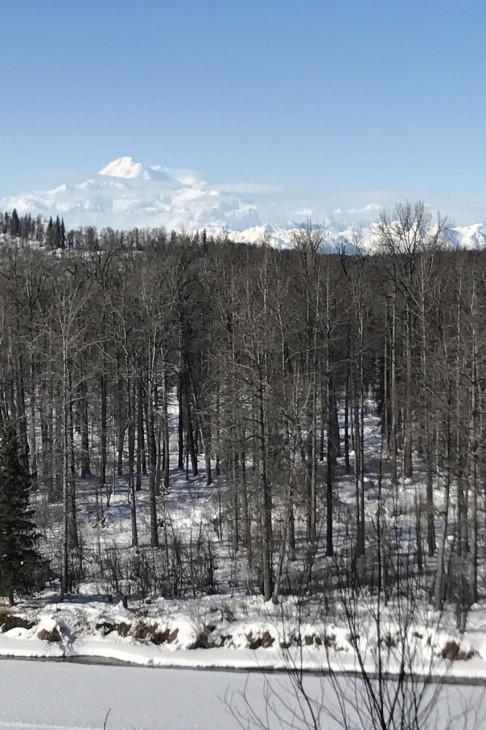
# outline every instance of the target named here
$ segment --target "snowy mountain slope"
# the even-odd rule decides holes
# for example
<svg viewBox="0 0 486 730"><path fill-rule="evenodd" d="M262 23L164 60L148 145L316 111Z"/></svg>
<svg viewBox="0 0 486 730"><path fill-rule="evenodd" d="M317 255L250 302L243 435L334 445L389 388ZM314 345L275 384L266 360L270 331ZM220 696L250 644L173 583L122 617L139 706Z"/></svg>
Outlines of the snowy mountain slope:
<svg viewBox="0 0 486 730"><path fill-rule="evenodd" d="M246 242L260 243L264 240L277 247L290 246L294 228L314 214L311 208L304 209L286 200L282 188L251 184L209 184L194 170L169 168L158 165L145 167L127 155L110 162L92 177L81 183L73 185L63 184L51 190L38 191L0 199L0 210L8 211L16 208L20 215L29 213L47 218L58 215L63 217L68 227L93 226L100 228L109 226L118 229L164 227L168 229L206 230L213 234L225 231L234 239ZM344 248L351 253L359 249L372 250L376 247L372 221L379 215L379 206L371 204L355 211L356 219L345 225L336 223L335 217L326 222L326 249L331 252ZM447 233L453 248L482 249L486 243L486 226L478 223L472 225L450 228ZM352 224L359 226L360 232L358 238ZM361 217L366 210L366 220Z"/></svg>
<svg viewBox="0 0 486 730"><path fill-rule="evenodd" d="M476 224L474 225L451 228L448 231L448 237L454 247L466 249L481 249L485 247L486 243L486 228L484 224Z"/></svg>
<svg viewBox="0 0 486 730"><path fill-rule="evenodd" d="M93 177L82 183L70 186L65 184L55 189L0 199L0 208L7 211L16 208L19 214L29 213L46 217L57 215L64 217L66 224L71 227L90 225L126 229L134 227L155 227L164 226L168 229L184 227L191 230L205 227L211 230L226 228L240 230L261 223L252 201L240 199L237 191L227 190L220 186L211 186L193 171L164 168L160 166L146 168L126 156L110 162Z"/></svg>

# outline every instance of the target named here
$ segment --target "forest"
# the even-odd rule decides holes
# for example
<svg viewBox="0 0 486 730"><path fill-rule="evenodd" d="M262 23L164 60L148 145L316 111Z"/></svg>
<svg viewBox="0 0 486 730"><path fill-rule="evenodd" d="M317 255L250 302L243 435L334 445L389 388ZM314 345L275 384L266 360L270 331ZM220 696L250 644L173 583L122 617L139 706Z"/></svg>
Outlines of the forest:
<svg viewBox="0 0 486 730"><path fill-rule="evenodd" d="M62 221L44 223L6 213L0 221L0 423L15 427L19 463L29 478L41 563L38 582L58 581L61 596L75 592L87 575L108 574L114 594L126 570L134 592L169 596L215 592L212 537L204 534L190 550L168 528L164 505L176 476L189 481L202 475L208 490L217 490L219 508L214 523L214 540L224 537L235 560L245 562L247 589L275 602L281 594L337 589L344 578L391 591L405 569L422 578L429 602L438 610L453 603L461 623L478 597L484 572L484 539L486 528L486 379L486 282L485 251L453 251L443 235L445 220L433 220L423 203L404 204L378 218L378 251L374 253L324 255L325 230L308 224L296 231L291 249L275 250L263 239L260 245L235 244L225 236L157 230L124 231L85 229L66 232ZM86 545L79 532L85 495L90 495L100 531L115 483L127 485L131 532L122 555ZM378 438L373 452L365 446L369 415L376 417ZM141 524L137 495L146 497L148 524ZM0 497L0 524L8 518Z"/></svg>

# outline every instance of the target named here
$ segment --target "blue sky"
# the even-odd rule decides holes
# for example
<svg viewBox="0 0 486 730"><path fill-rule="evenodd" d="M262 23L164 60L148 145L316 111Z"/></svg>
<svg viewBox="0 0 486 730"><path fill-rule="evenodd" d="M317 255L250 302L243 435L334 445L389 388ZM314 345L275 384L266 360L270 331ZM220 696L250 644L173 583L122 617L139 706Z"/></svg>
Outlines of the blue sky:
<svg viewBox="0 0 486 730"><path fill-rule="evenodd" d="M486 56L484 49L486 6L484 2L439 0L235 0L71 0L63 4L52 0L6 0L2 5L0 152L0 196L81 181L121 154L145 163L198 169L209 181L281 184L288 191L321 198L342 207L402 199L423 199L460 222L486 220L485 150L486 104Z"/></svg>

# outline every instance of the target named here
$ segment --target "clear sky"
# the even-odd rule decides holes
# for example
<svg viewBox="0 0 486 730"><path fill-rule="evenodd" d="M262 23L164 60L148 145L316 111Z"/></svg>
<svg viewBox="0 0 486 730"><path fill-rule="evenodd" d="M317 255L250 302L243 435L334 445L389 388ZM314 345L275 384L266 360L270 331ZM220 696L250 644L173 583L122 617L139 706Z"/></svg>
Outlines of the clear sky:
<svg viewBox="0 0 486 730"><path fill-rule="evenodd" d="M352 206L354 190L360 200L422 199L459 219L486 220L485 148L486 106L486 2L477 0L164 0L3 0L1 18L0 197L85 179L115 158L127 154L147 165L156 164L197 169L210 181L267 183L305 189Z"/></svg>

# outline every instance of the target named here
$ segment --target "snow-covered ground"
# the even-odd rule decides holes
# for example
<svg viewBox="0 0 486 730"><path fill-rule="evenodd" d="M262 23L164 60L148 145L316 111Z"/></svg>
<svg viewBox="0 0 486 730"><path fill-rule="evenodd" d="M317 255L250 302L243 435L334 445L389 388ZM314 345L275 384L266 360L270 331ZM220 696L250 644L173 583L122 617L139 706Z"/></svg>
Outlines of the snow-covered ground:
<svg viewBox="0 0 486 730"><path fill-rule="evenodd" d="M325 613L325 594L317 593L303 606L294 595L281 595L278 604L266 603L250 586L244 558L234 555L224 524L224 485L216 481L208 488L203 475L193 478L172 466L169 492L159 498L162 543L166 533L190 549L194 559L201 547L211 545L215 584L212 595L181 585L177 597L163 597L155 589L144 599L133 588L129 575L118 562L119 590L114 592L107 555L111 549L114 562L136 555L130 545L130 508L126 480L115 476L107 491L96 494L89 480L78 484L79 521L84 549L84 576L77 593L60 600L58 584L49 585L41 594L10 607L0 605L0 657L50 659L55 661L0 661L0 728L103 728L106 719L106 730L129 728L228 730L239 725L234 713L242 712L243 728L250 705L262 718L273 703L278 714L285 704L301 713L286 673L264 676L263 671L293 667L312 671L304 679L321 708L329 710L333 684L321 675L332 667L354 696L358 680L345 674L360 671L348 624L338 619L339 612ZM484 683L486 679L486 612L483 605L472 606L465 634L457 634L453 610L441 617L440 626L430 606L422 603L408 628L415 672L442 679ZM371 607L360 601L363 660L368 671L375 670L379 645L388 670L398 672L400 630L393 607L380 606L380 639L374 619L374 596L370 593ZM461 720L465 709L470 709L472 719L482 716L476 705L486 708L481 688L445 685L436 708L438 721L429 728L474 728ZM367 473L365 482L367 515L371 521L377 510L375 462L381 446L379 423L371 403L366 418ZM424 477L417 460L414 480L402 481L399 496L404 515L424 485ZM342 474L336 511L336 534L339 541L339 513L353 507L353 479ZM141 543L146 543L149 531L146 483L136 499ZM50 530L48 543L55 555L60 536L53 525L58 505L37 505ZM397 495L395 491L381 502L387 510L398 510ZM452 662L442 654L451 641L461 650ZM272 715L265 727L282 728L282 721ZM340 727L326 716L320 725L328 730ZM58 660L90 660L90 666ZM123 662L130 666L108 666L99 662ZM228 699L233 698L233 715L228 710ZM294 728L303 727L296 718Z"/></svg>
<svg viewBox="0 0 486 730"><path fill-rule="evenodd" d="M106 720L106 730L232 730L249 724L239 725L236 715L247 722L249 704L258 717L265 719L267 715L267 700L270 699L278 713L283 713L296 729L303 727L298 719L300 714L297 700L285 677L255 673L177 670L156 671L148 669L99 665L91 666L66 663L0 660L0 728L39 730L101 730ZM481 718L486 710L486 703L482 686L442 686L437 705L437 710L427 727L443 730L458 728L482 728ZM313 676L306 679L306 688L322 707L332 712L335 705L333 690L328 679ZM323 711L320 725L327 730L337 730L339 723ZM267 726L269 730L280 730L286 725L270 712ZM465 725L463 715L468 708L470 712Z"/></svg>
<svg viewBox="0 0 486 730"><path fill-rule="evenodd" d="M78 486L79 522L84 550L84 576L77 593L60 601L58 585L52 585L40 594L13 607L0 606L0 656L104 659L155 667L284 668L293 656L306 669L319 670L331 667L340 672L358 669L347 623L323 610L326 594L317 592L304 606L293 595L281 595L278 605L267 603L249 587L245 560L234 555L224 528L224 487L216 481L208 488L203 475L187 479L185 471L173 467L169 492L160 497L159 514L163 517L161 530L191 549L190 559L197 559L199 547L210 545L214 569L214 588L211 596L190 588L180 590L178 596L165 598L156 590L149 591L149 598L139 598L128 575L124 580L123 559L138 556L130 546L130 510L127 482L115 476L107 492L95 494L93 484L81 481ZM413 637L416 671L425 674L486 680L486 612L481 604L472 607L464 636L456 632L454 611L441 617L440 628L431 606L423 604L408 628ZM366 508L371 520L377 509L376 478L371 465L381 447L379 423L371 403L366 418L366 446L370 469L366 477ZM360 605L363 615L360 624L368 669L373 672L379 638L373 616L375 606ZM381 607L380 632L394 644L399 631L392 607ZM141 543L148 541L148 498L146 486L138 495L137 510ZM401 483L400 501L413 503L418 489L423 489L424 477L417 462L415 480ZM339 486L339 503L336 512L352 508L354 486L352 477L343 476ZM54 552L60 536L52 526L58 505L38 505L50 529L47 545ZM111 569L106 556L111 550L117 566L117 593L110 584ZM455 642L461 651L453 662L442 656L449 642ZM390 671L397 669L392 645L387 660ZM398 509L392 492L389 510ZM176 413L172 407L173 433L175 437Z"/></svg>

